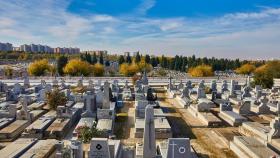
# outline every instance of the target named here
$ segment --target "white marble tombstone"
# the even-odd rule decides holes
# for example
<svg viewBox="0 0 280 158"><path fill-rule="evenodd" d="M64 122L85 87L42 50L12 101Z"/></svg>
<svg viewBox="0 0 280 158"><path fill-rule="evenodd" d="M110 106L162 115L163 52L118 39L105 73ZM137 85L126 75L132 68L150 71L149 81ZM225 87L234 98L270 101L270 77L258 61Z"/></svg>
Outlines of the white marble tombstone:
<svg viewBox="0 0 280 158"><path fill-rule="evenodd" d="M90 145L90 151L88 153L88 158L111 158L109 148L108 139L106 138L92 138Z"/></svg>

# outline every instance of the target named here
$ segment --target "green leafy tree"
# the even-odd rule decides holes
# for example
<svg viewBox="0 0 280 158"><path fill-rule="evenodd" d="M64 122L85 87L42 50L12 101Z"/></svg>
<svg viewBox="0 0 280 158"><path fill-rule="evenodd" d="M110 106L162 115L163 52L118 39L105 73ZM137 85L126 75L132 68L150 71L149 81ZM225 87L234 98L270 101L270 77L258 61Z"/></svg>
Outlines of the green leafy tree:
<svg viewBox="0 0 280 158"><path fill-rule="evenodd" d="M126 62L130 64L132 63L132 60L130 55L128 54L126 58Z"/></svg>
<svg viewBox="0 0 280 158"><path fill-rule="evenodd" d="M92 64L96 64L97 62L97 57L95 51L92 58Z"/></svg>
<svg viewBox="0 0 280 158"><path fill-rule="evenodd" d="M47 104L49 105L50 109L55 110L57 110L55 109L59 106L65 106L67 101L67 99L65 95L63 94L65 93L60 92L58 88L54 88L53 90L47 93L46 92L47 98Z"/></svg>
<svg viewBox="0 0 280 158"><path fill-rule="evenodd" d="M87 126L81 126L77 127L76 131L78 136L78 139L82 141L84 143L89 143L93 137L100 137L104 135L104 131L97 129L97 124L95 121L93 125L91 128Z"/></svg>
<svg viewBox="0 0 280 158"><path fill-rule="evenodd" d="M149 55L147 53L145 56L145 61L146 63L150 63L150 59L151 60Z"/></svg>
<svg viewBox="0 0 280 158"><path fill-rule="evenodd" d="M123 64L125 61L124 56L122 55L120 55L118 61L119 65Z"/></svg>
<svg viewBox="0 0 280 158"><path fill-rule="evenodd" d="M63 55L64 56L59 56L57 60L57 73L58 71L59 75L63 76L61 75L64 75L63 69L66 65L68 62L68 57L67 57Z"/></svg>
<svg viewBox="0 0 280 158"><path fill-rule="evenodd" d="M140 52L137 52L135 58L135 62L138 63L141 61L141 57L139 53Z"/></svg>
<svg viewBox="0 0 280 158"><path fill-rule="evenodd" d="M99 63L103 65L104 64L103 53L101 53L99 57Z"/></svg>

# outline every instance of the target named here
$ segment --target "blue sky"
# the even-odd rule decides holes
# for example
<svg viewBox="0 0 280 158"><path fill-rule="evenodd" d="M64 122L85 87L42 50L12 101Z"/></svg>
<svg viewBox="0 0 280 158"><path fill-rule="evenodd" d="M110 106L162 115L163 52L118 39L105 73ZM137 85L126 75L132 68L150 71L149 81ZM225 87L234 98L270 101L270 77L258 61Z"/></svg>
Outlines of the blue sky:
<svg viewBox="0 0 280 158"><path fill-rule="evenodd" d="M25 43L46 44L53 46L79 47L83 50L109 50L110 53L121 53L125 51L139 51L143 53L159 55L163 54L172 56L177 55L190 55L194 54L198 56L237 58L250 59L261 59L280 58L280 0L174 0L170 1L164 0L39 0L0 0L0 41L13 43L17 45Z"/></svg>

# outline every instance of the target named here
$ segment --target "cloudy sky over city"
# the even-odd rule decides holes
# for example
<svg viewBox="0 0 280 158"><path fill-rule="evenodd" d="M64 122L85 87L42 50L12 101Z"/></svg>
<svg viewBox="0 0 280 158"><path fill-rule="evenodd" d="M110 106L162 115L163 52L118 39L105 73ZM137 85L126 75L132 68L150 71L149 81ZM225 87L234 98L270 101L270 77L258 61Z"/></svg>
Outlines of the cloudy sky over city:
<svg viewBox="0 0 280 158"><path fill-rule="evenodd" d="M165 0L0 0L0 42L10 42L17 46L26 43L45 44L55 47L59 46L72 47L79 47L83 50L107 50L111 53L120 53L124 51L141 51L139 52L160 55L190 55L195 54L198 56L238 58L248 58L261 59L280 58L280 0Z"/></svg>

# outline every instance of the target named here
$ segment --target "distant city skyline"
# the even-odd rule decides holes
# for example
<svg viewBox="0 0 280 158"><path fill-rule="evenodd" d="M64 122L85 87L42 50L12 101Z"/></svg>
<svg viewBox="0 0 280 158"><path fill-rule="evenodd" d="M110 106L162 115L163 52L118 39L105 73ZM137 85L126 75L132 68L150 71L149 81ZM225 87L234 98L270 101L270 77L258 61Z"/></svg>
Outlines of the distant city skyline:
<svg viewBox="0 0 280 158"><path fill-rule="evenodd" d="M33 0L10 0L8 1L0 0L0 41L12 43L18 46L25 43L39 43L52 46L79 47L81 51L88 50L108 50L109 54L140 51L142 53L171 56L180 55L188 56L194 54L199 57L235 58L248 59L280 59L280 0L249 0L245 1L239 0L190 0L186 1L180 0L167 1L153 0L132 0L128 1L100 0L43 0L39 1Z"/></svg>

